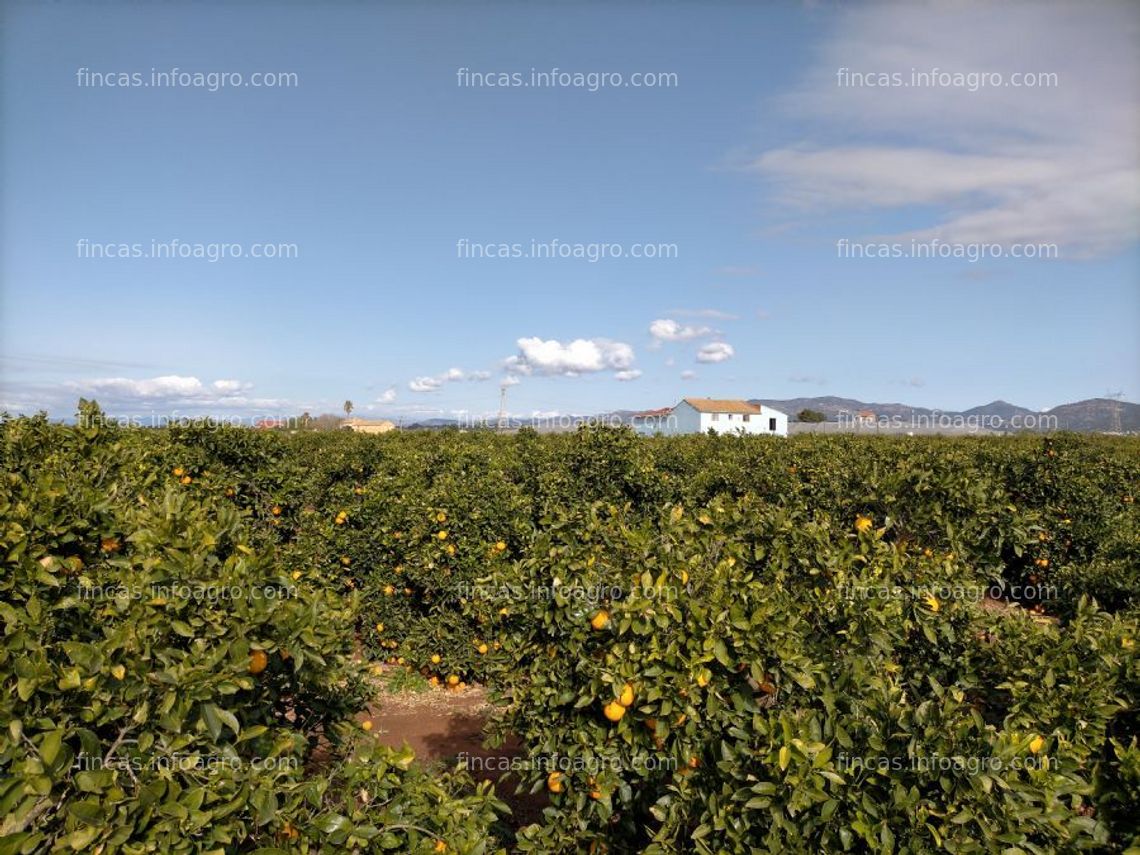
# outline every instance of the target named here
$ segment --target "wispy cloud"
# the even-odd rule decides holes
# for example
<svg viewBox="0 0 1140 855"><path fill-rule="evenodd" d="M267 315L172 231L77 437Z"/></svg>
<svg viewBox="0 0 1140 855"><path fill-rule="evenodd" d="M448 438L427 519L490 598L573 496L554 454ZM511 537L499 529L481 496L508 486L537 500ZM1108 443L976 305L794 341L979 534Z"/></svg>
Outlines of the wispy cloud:
<svg viewBox="0 0 1140 855"><path fill-rule="evenodd" d="M934 206L937 223L894 235L898 238L939 239L955 243L1053 243L1067 256L1107 253L1136 240L1140 225L1140 165L1134 140L1140 136L1140 62L1134 46L1140 39L1140 17L1126 4L1105 3L1094 14L1072 5L956 4L949 6L863 5L845 8L802 84L781 105L804 123L804 136L792 144L763 152L746 165L772 182L781 204L816 211ZM839 85L838 70L911 73L935 68L952 72L998 72L1008 81L1016 71L1055 73L1057 86L1036 88L996 86L978 88L934 86L866 87Z"/></svg>
<svg viewBox="0 0 1140 855"><path fill-rule="evenodd" d="M425 393L439 390L444 384L463 381L481 382L490 379L492 372L484 371L476 371L470 372L457 368L451 368L437 375L416 377L408 383L408 387L412 392Z"/></svg>
<svg viewBox="0 0 1140 855"><path fill-rule="evenodd" d="M913 388L921 388L925 386L925 381L923 378L916 376L912 376L912 377L890 381L895 385L901 385Z"/></svg>
<svg viewBox="0 0 1140 855"><path fill-rule="evenodd" d="M667 314L679 317L691 317L715 320L723 320L728 321L737 320L739 316L729 312L711 308L686 309L682 308L675 308L668 310Z"/></svg>

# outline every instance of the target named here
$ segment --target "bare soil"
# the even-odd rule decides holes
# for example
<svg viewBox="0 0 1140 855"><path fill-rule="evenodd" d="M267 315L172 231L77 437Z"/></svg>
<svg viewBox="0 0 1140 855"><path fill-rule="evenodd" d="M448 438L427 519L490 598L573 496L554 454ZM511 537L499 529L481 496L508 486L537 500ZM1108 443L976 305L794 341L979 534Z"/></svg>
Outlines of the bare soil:
<svg viewBox="0 0 1140 855"><path fill-rule="evenodd" d="M360 721L371 720L373 734L382 742L397 748L407 744L412 748L419 763L454 768L459 765L466 769L475 781L489 780L494 783L497 796L511 807L512 815L507 822L514 828L539 821L542 808L548 803L544 794L514 793L520 782L519 775L510 771L511 763L524 757L521 742L512 738L499 748L484 747L484 727L493 710L486 691L482 686L470 685L463 689L432 687L424 690L395 693L387 691L381 681L378 694Z"/></svg>

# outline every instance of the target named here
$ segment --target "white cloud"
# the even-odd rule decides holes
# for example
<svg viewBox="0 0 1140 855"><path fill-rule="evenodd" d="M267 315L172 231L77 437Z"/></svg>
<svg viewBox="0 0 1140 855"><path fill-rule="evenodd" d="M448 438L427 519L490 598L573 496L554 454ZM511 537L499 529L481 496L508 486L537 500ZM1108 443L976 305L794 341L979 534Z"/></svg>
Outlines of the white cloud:
<svg viewBox="0 0 1140 855"><path fill-rule="evenodd" d="M107 392L129 398L201 397L210 393L198 378L190 376L167 375L149 379L135 380L124 378L110 378L79 381L73 384L77 389L86 390L94 393Z"/></svg>
<svg viewBox="0 0 1140 855"><path fill-rule="evenodd" d="M491 372L485 371L479 371L467 372L462 369L453 367L437 375L417 377L408 383L410 391L419 393L430 392L438 390L446 383L465 381L481 382L491 378Z"/></svg>
<svg viewBox="0 0 1140 855"><path fill-rule="evenodd" d="M66 385L75 390L90 394L110 395L124 399L181 399L211 401L221 401L236 397L252 388L252 383L231 379L216 380L208 385L193 376L167 375L147 379L109 378L74 381Z"/></svg>
<svg viewBox="0 0 1140 855"><path fill-rule="evenodd" d="M685 370L681 372L680 377L683 380L690 380L695 379L697 375L695 371L689 370Z"/></svg>
<svg viewBox="0 0 1140 855"><path fill-rule="evenodd" d="M637 379L642 375L642 371L638 369L631 369L619 371L614 374L614 378L619 381L632 381Z"/></svg>
<svg viewBox="0 0 1140 855"><path fill-rule="evenodd" d="M443 384L442 380L435 377L424 376L418 377L408 382L409 389L413 392L419 393L435 391L439 389Z"/></svg>
<svg viewBox="0 0 1140 855"><path fill-rule="evenodd" d="M698 326L683 325L673 319L656 319L649 325L649 333L653 337L655 345L664 342L677 342L686 341L712 334L713 330L705 326Z"/></svg>
<svg viewBox="0 0 1140 855"><path fill-rule="evenodd" d="M227 380L215 380L212 385L214 389L220 392L236 392L251 388L251 384L236 380L229 379Z"/></svg>
<svg viewBox="0 0 1140 855"><path fill-rule="evenodd" d="M376 399L377 403L388 404L396 400L397 394L396 387L392 386L387 389Z"/></svg>
<svg viewBox="0 0 1140 855"><path fill-rule="evenodd" d="M934 205L935 224L891 236L896 239L940 239L953 243L1055 243L1064 255L1104 254L1135 241L1140 230L1140 161L1134 141L1140 136L1140 56L1133 47L1140 39L1140 18L1125 4L1103 4L1091 15L1068 4L1044 5L959 3L948 6L859 5L845 8L805 80L782 101L785 109L805 122L798 142L762 153L747 166L772 181L781 203L813 211L836 209L891 209ZM907 86L885 88L841 85L839 69L868 73L926 71L937 68L945 72L1001 74L1004 80L1028 71L1056 74L1057 85L1050 87L978 86Z"/></svg>
<svg viewBox="0 0 1140 855"><path fill-rule="evenodd" d="M717 363L725 361L733 357L735 352L733 347L729 344L725 342L711 342L702 346L697 353L696 360L701 363Z"/></svg>
<svg viewBox="0 0 1140 855"><path fill-rule="evenodd" d="M515 376L507 375L502 378L500 382L500 387L503 388L513 386L521 383L521 380Z"/></svg>
<svg viewBox="0 0 1140 855"><path fill-rule="evenodd" d="M75 395L97 399L107 412L128 414L143 412L139 407L145 407L152 414L164 411L183 410L187 413L232 412L240 411L263 415L292 407L291 402L277 399L251 397L252 383L234 379L222 379L205 383L195 376L164 375L158 377L139 379L120 377L90 379L71 381L54 388L45 388L40 393L43 397L54 399L58 396Z"/></svg>
<svg viewBox="0 0 1140 855"><path fill-rule="evenodd" d="M504 364L507 371L513 374L559 376L575 377L584 374L611 370L617 372L625 371L631 368L635 358L633 349L630 345L605 339L578 339L565 343L555 340L543 340L537 336L517 339L519 353L508 358Z"/></svg>

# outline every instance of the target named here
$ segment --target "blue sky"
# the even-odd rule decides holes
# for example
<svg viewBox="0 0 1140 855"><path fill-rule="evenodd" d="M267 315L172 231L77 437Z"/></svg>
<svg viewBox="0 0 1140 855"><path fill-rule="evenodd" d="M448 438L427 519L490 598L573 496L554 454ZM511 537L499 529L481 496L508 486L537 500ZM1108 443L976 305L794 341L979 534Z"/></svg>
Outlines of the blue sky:
<svg viewBox="0 0 1140 855"><path fill-rule="evenodd" d="M513 415L667 406L684 396L777 398L832 395L960 409L1000 398L1037 409L1115 391L1140 398L1140 159L1137 154L1140 11L1135 5L1043 6L744 4L53 4L10 2L3 7L0 407L68 416L82 394L120 415L333 412L348 397L362 414L403 418L495 413L504 383ZM938 240L963 247L1053 244L1058 258L843 258L836 249L841 239L863 244ZM1052 73L1056 86L840 86L840 68L861 72ZM538 71L675 74L675 85L498 87L461 86L462 70L528 74ZM460 258L458 243L529 245L558 239L563 245L665 245L666 258ZM293 73L294 87L99 86L91 74L181 72ZM92 258L93 246L176 241L211 253L221 244L295 246L289 258Z"/></svg>

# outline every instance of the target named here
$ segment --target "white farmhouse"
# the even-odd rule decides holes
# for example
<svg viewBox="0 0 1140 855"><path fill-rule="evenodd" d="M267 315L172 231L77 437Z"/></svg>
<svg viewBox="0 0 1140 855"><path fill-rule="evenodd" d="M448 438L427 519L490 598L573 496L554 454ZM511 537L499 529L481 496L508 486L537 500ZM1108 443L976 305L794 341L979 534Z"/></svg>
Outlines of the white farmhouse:
<svg viewBox="0 0 1140 855"><path fill-rule="evenodd" d="M769 407L753 404L743 400L722 400L698 398L686 398L676 405L668 418L664 420L663 433L674 434L707 433L710 429L718 433L737 434L752 434L788 436L788 416L784 413Z"/></svg>

